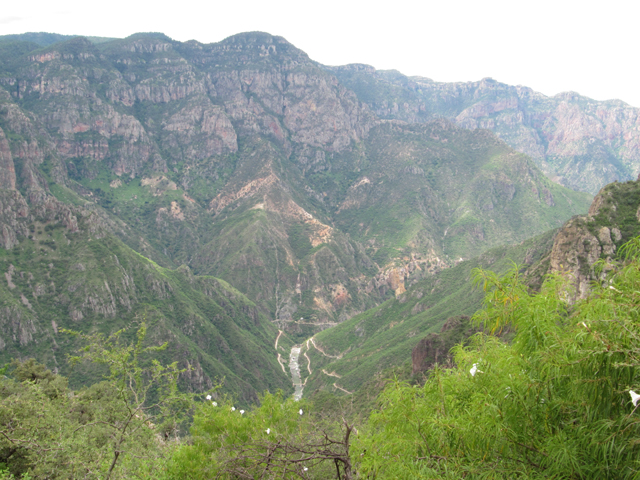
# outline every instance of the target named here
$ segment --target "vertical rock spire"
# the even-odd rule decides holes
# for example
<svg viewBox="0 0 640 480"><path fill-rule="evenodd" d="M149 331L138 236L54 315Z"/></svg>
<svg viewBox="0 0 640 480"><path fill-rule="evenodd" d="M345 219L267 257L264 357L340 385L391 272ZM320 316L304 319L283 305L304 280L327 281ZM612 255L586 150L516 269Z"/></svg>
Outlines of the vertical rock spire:
<svg viewBox="0 0 640 480"><path fill-rule="evenodd" d="M15 190L16 184L15 168L9 144L3 130L0 127L0 188L4 189Z"/></svg>

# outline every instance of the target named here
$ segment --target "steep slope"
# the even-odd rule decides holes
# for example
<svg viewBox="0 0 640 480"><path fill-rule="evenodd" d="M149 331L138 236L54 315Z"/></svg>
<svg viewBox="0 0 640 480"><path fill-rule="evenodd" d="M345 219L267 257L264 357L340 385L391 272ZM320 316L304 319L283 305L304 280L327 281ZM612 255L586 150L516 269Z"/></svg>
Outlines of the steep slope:
<svg viewBox="0 0 640 480"><path fill-rule="evenodd" d="M21 109L4 90L0 90L0 256L3 280L0 284L0 361L33 356L64 373L71 373L73 381L80 382L96 372L69 371L64 356L79 347L61 329L108 332L146 320L151 326L149 340L155 343L169 341L165 361L179 361L181 366L194 368L181 379L188 388L200 390L224 379L227 390L248 401L265 389L290 388L290 382L274 348L278 331L250 300L224 282L215 278L194 276L186 266L171 270L159 266L122 243L114 233L138 246L140 251L157 252L133 229L92 202L89 191L84 199L64 185L73 183L67 175L54 139L40 124L35 116ZM279 344L282 356L287 354L288 338L281 337Z"/></svg>
<svg viewBox="0 0 640 480"><path fill-rule="evenodd" d="M459 125L468 129L488 128L515 149L530 156L543 171L556 182L574 189L595 193L607 183L635 178L640 170L640 110L617 100L597 101L569 92L547 97L526 87L505 85L489 78L477 82L455 83L436 82L424 77L407 77L395 71L377 71L368 65L349 65L328 68L343 84L352 89L380 118L404 120L413 123L420 123L441 117L447 118Z"/></svg>
<svg viewBox="0 0 640 480"><path fill-rule="evenodd" d="M376 250L375 257L382 264L390 258L420 254L420 263L442 261L449 265L461 259L474 257L493 246L517 243L540 232L561 226L568 214L582 213L590 198L586 195L560 188L544 177L526 156L516 153L487 131L470 131L458 128L445 121L436 121L424 125L384 124L373 130L364 145L367 165L361 168L357 179L349 188L336 213L336 223L353 237Z"/></svg>
<svg viewBox="0 0 640 480"><path fill-rule="evenodd" d="M178 361L181 366L193 368L183 379L184 384L195 390L205 389L224 379L225 388L246 400L255 399L257 394L265 389L290 388L289 381L273 347L278 332L253 303L225 282L211 277L194 276L186 266L171 270L161 267L130 249L111 234L99 211L68 207L48 197L43 205L28 206L16 190L12 195L2 190L3 231L7 229L5 219L13 213L15 221L26 234L18 236L18 243L10 249L0 249L0 269L4 274L0 289L0 357L3 363L14 357L24 358L32 356L71 376L76 382L85 380L82 372L69 372L65 357L78 347L70 336L60 332L64 328L89 332L98 331L106 333L145 321L151 326L148 340L153 343L170 342L164 361ZM70 216L73 220L69 228L62 222ZM281 350L287 345L287 339L281 339ZM17 213L11 204L18 205Z"/></svg>
<svg viewBox="0 0 640 480"><path fill-rule="evenodd" d="M380 121L353 93L307 55L280 37L256 32L233 36L217 44L179 43L161 34L136 34L129 38L96 44L80 37L40 48L27 44L0 71L6 135L11 156L25 159L15 171L45 193L49 189L62 202L93 202L105 209L111 230L130 247L163 266L189 265L195 273L223 278L256 301L261 310L282 327L303 337L361 312L400 292L411 282L499 244L513 242L554 227L572 215L587 210L587 196L565 191L545 180L528 161L485 132L471 133L442 121L419 127ZM14 118L28 118L30 133L23 133Z"/></svg>
<svg viewBox="0 0 640 480"><path fill-rule="evenodd" d="M571 298L586 298L591 288L590 284L600 278L600 270L597 266L597 262L604 261L600 268L606 270L608 264L615 257L619 247L640 233L640 181L616 182L605 186L594 199L587 215L579 216L567 222L559 232L549 257L549 269L554 272L564 272L572 276L574 291L570 292Z"/></svg>
<svg viewBox="0 0 640 480"><path fill-rule="evenodd" d="M397 299L390 300L327 331L319 333L302 345L301 367L308 391L329 391L341 394L355 392L386 369L407 363L413 354L414 371L419 371L423 362L433 362L436 354L446 357L445 345L450 345L452 335L460 341L463 333L473 333L465 319L454 319L461 315L470 315L480 308L483 292L473 289L470 280L471 268L479 267L501 273L515 264L521 265L521 273L526 283L533 289L539 288L546 273L561 273L569 276L575 289L566 291L569 299L586 298L592 282L599 279L598 261L605 271L621 245L640 233L640 180L606 185L595 198L587 215L573 217L560 228L528 240L517 246L492 249L480 256L417 282Z"/></svg>
<svg viewBox="0 0 640 480"><path fill-rule="evenodd" d="M483 293L472 286L470 276L471 270L476 267L493 269L498 272L505 272L514 262L528 266L536 264L551 248L556 231L550 231L544 235L528 240L517 246L495 248L478 257L419 281L398 298L390 300L329 330L319 333L303 344L301 370L306 381L306 391L313 392L318 389L346 393L355 391L380 372L391 367L399 366L411 360L412 349L428 334L439 332L447 319L461 315L471 315L480 307Z"/></svg>

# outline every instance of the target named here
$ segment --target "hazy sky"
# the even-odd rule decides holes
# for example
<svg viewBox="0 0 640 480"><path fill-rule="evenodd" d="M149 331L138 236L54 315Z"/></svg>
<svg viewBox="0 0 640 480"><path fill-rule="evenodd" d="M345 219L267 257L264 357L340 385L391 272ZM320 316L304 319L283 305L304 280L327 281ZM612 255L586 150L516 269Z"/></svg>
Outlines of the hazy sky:
<svg viewBox="0 0 640 480"><path fill-rule="evenodd" d="M328 0L309 2L286 0L260 0L197 2L193 0L165 1L112 0L104 2L81 0L4 1L0 13L0 34L45 31L66 34L124 37L136 32L157 31L181 41L193 39L206 43L219 41L236 33L259 30L282 36L320 62L329 65L367 63L379 69L396 69L407 75L420 75L439 81L467 81L490 77L508 84L528 86L547 95L571 90L598 100L617 98L640 108L640 67L637 54L639 40L640 2L636 0L582 1L455 0L389 1L382 3L372 1Z"/></svg>

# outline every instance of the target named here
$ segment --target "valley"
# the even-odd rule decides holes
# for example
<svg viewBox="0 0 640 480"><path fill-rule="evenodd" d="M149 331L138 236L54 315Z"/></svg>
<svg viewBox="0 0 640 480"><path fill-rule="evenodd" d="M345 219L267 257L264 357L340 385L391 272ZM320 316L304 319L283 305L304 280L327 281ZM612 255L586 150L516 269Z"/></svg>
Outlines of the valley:
<svg viewBox="0 0 640 480"><path fill-rule="evenodd" d="M250 31L213 43L179 42L161 33L138 33L125 38L76 37L41 33L0 37L0 478L147 478L161 480L227 478L445 478L630 478L640 472L637 413L640 372L638 305L640 301L640 111L619 101L599 102L569 91L549 98L526 87L506 85L488 78L475 82L445 83L357 64L324 66L282 37Z"/></svg>
<svg viewBox="0 0 640 480"><path fill-rule="evenodd" d="M356 65L327 68L281 37L255 32L236 35L216 44L175 41L161 34L137 34L125 39L30 37L0 38L0 119L1 265L6 281L0 287L3 304L0 321L2 359L32 356L69 375L63 357L75 347L59 333L65 329L108 332L145 319L154 323L153 342L170 341L174 359L193 370L181 380L187 389L200 390L224 378L225 388L249 402L265 389L349 394L386 369L407 363L420 338L439 331L449 317L474 314L482 296L470 288L470 272L476 265L505 272L511 260L523 264L541 278L555 232L570 218L587 212L594 192L611 177L575 175L576 164L590 172L602 167L622 180L636 174L635 109L576 97L543 98L539 94L485 80L472 84L444 84ZM578 112L562 121L598 118L609 126L582 130L564 153L557 149L563 133L575 128L558 120L565 109ZM80 384L96 374L88 371L69 378ZM604 152L600 157L583 148L584 141ZM601 162L585 168L581 154Z"/></svg>

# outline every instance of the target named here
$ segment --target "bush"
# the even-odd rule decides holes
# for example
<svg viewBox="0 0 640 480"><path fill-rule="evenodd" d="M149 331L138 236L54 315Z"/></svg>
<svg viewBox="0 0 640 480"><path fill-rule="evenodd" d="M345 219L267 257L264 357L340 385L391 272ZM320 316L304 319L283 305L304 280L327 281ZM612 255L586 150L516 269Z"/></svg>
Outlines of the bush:
<svg viewBox="0 0 640 480"><path fill-rule="evenodd" d="M640 421L630 398L630 390L640 391L640 239L635 238L622 249L624 257L601 285L595 285L590 298L573 305L567 303L569 283L561 276L549 276L538 294L531 294L520 281L517 267L501 279L491 272L476 270L476 280L486 291L485 308L474 317L495 333L508 326L516 331L513 342L508 345L495 336L478 333L468 347L457 346L454 351L457 367L448 369L436 367L423 387L414 387L397 382L386 389L380 399L382 407L370 417L368 435L361 436L354 450L361 475L382 478L533 478L636 479L640 470Z"/></svg>

